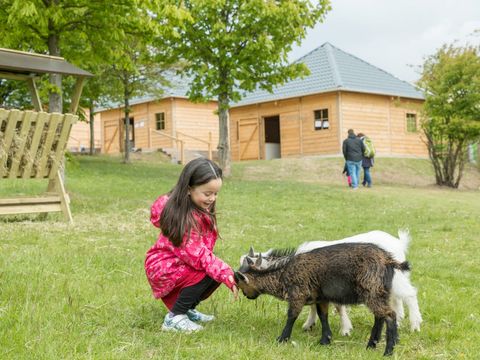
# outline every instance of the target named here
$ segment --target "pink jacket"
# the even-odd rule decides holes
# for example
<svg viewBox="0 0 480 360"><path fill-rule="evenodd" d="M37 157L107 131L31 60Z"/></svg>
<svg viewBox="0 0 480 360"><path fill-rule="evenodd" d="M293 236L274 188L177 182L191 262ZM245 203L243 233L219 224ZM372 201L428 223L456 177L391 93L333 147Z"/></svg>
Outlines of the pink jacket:
<svg viewBox="0 0 480 360"><path fill-rule="evenodd" d="M158 240L147 253L145 263L145 270L155 298L163 298L179 286L183 288L198 283L206 274L218 282L225 283L230 289L235 285L228 280L228 276L234 276L231 267L215 256L212 252L217 239L218 234L216 230L208 230L211 220L205 215L200 213L194 217L199 221L198 227L201 231L191 228L190 237L187 232L180 247L175 247L164 235L160 234ZM163 195L158 198L151 207L151 221L154 226L160 228L160 216L168 200L168 195Z"/></svg>

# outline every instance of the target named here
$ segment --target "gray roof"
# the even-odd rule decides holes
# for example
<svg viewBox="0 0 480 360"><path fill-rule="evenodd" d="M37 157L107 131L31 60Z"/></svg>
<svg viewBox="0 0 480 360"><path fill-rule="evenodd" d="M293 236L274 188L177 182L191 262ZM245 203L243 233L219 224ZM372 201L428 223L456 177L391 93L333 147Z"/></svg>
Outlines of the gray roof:
<svg viewBox="0 0 480 360"><path fill-rule="evenodd" d="M73 75L87 77L93 76L92 74L69 63L60 57L51 56L0 48L0 72L5 72L28 75L32 73L38 73L42 74L47 73L54 73L66 75Z"/></svg>
<svg viewBox="0 0 480 360"><path fill-rule="evenodd" d="M181 98L188 98L187 93L190 88L189 84L191 80L187 77L175 74L173 71L171 71L164 74L164 78L171 84L167 85L163 85L159 84L158 89L163 92L161 95L155 94L148 94L141 96L133 97L129 102L130 105L135 105L140 104L172 97ZM95 112L99 112L104 111L111 109L115 109L123 107L123 102L109 102L101 107L95 109Z"/></svg>
<svg viewBox="0 0 480 360"><path fill-rule="evenodd" d="M233 105L234 107L283 99L334 91L348 91L395 96L416 99L425 99L422 93L409 83L401 80L390 74L364 61L329 44L325 43L296 61L307 65L311 73L307 77L294 79L283 85L274 88L273 93L263 90L257 90L248 94L240 101Z"/></svg>

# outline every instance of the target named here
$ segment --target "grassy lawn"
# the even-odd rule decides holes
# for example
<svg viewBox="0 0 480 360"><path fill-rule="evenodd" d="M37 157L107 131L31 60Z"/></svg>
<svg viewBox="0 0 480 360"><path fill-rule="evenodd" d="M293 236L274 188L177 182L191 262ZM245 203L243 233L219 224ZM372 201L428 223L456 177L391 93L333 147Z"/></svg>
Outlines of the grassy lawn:
<svg viewBox="0 0 480 360"><path fill-rule="evenodd" d="M318 326L311 332L302 332L301 326L306 317L307 308L296 323L289 344L277 345L274 339L280 334L286 319L286 304L266 295L252 301L242 297L235 303L224 285L198 308L218 318L201 333L189 335L163 333L160 329L166 311L161 302L154 300L144 274L143 264L145 252L155 241L158 231L149 222L149 207L157 196L169 190L175 183L182 167L163 162L155 156L134 161L132 165L123 165L119 158L79 157L76 164L69 164L67 182L75 224L70 226L61 221L60 215L50 215L46 221L33 216L0 218L0 359L310 359L319 358L346 359L380 359L384 353L384 338L375 352L365 350L373 318L365 306L352 307L350 313L354 329L350 337L340 337L338 317L331 314L330 321L334 335L332 346L319 346L320 332ZM412 281L418 289L418 299L424 319L420 333L410 333L407 320L400 328L401 343L396 346L394 359L478 359L480 352L480 250L480 176L477 169L468 169L465 186L460 192L431 186L431 169L425 160L379 159L373 175L375 183L373 188L350 192L341 176L343 165L340 159L309 158L233 164L234 176L225 182L217 205L219 226L222 237L217 244L216 253L236 269L240 257L251 245L260 250L275 247L295 246L307 240L336 239L379 228L395 235L398 228L409 227L413 238L408 257L413 266ZM0 196L13 193L34 193L47 185L42 182L13 182L1 180Z"/></svg>

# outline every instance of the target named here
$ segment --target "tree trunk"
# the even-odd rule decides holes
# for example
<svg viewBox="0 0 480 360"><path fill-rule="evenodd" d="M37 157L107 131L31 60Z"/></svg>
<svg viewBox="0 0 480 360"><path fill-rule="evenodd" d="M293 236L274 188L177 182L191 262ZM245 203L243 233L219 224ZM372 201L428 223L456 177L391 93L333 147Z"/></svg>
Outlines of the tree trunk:
<svg viewBox="0 0 480 360"><path fill-rule="evenodd" d="M129 92L128 90L129 86L128 81L125 76L124 83L124 102L125 124L125 141L124 152L125 150L124 157L124 163L129 163L130 161L130 147L129 134L130 130L129 113L130 112L129 105Z"/></svg>
<svg viewBox="0 0 480 360"><path fill-rule="evenodd" d="M218 154L220 166L222 168L224 177L227 177L231 175L230 153L229 142L229 137L228 126L229 116L228 112L229 108L229 100L227 94L220 94L219 97L218 107L219 119L219 133Z"/></svg>
<svg viewBox="0 0 480 360"><path fill-rule="evenodd" d="M50 83L54 87L50 90L49 97L49 112L52 113L54 112L63 113L62 85L62 75L58 74L50 74ZM53 56L60 56L59 39L58 35L50 31L48 38L48 42L49 54ZM49 20L49 30L53 31L53 25L51 24L51 20Z"/></svg>
<svg viewBox="0 0 480 360"><path fill-rule="evenodd" d="M90 139L90 149L89 153L90 155L94 155L95 153L95 147L94 128L94 109L92 104L89 109L89 119Z"/></svg>

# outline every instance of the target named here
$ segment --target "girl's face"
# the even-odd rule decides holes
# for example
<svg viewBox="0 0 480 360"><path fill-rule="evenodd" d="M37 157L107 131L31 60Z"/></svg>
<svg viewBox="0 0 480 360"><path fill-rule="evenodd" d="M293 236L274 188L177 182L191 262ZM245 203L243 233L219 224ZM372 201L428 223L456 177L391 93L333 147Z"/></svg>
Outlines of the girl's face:
<svg viewBox="0 0 480 360"><path fill-rule="evenodd" d="M190 196L195 205L205 210L209 210L211 206L215 201L217 197L217 195L221 188L222 184L222 178L218 178L210 181L208 183L190 188L189 193Z"/></svg>

